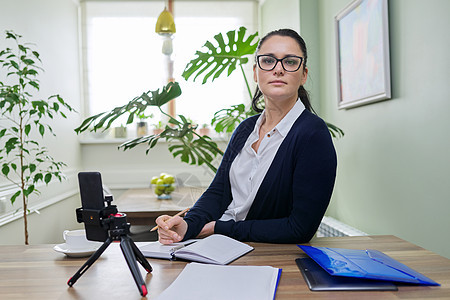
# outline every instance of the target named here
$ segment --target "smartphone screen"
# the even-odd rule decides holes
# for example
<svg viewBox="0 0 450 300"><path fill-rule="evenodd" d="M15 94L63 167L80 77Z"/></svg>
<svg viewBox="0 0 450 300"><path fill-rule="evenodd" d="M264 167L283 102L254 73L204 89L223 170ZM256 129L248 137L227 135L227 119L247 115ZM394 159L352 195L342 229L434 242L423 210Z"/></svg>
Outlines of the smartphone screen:
<svg viewBox="0 0 450 300"><path fill-rule="evenodd" d="M80 172L78 175L80 191L81 199L83 208L88 209L95 209L100 210L104 208L105 204L102 184L101 175L99 172Z"/></svg>
<svg viewBox="0 0 450 300"><path fill-rule="evenodd" d="M80 172L78 175L82 207L86 215L92 212L92 219L98 219L99 212L105 207L105 203L102 184L101 175L99 172ZM90 221L88 225L86 221L85 224L86 236L88 240L97 241L106 241L108 236L108 232L102 227L100 221L96 224L91 222Z"/></svg>

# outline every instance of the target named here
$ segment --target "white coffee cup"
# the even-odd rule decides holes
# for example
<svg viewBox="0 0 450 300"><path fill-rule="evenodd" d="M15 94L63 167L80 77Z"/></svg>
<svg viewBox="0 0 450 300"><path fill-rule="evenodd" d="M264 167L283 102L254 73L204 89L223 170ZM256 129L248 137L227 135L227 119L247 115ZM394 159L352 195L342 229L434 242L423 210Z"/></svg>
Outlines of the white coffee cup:
<svg viewBox="0 0 450 300"><path fill-rule="evenodd" d="M70 249L81 249L92 248L93 243L87 240L85 230L65 230L63 233L63 237L67 245Z"/></svg>

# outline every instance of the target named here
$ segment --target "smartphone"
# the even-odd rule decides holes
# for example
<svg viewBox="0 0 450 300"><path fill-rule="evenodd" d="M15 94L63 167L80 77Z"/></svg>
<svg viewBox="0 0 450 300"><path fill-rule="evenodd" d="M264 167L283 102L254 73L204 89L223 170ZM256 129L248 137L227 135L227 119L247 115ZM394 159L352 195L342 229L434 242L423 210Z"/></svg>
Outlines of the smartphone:
<svg viewBox="0 0 450 300"><path fill-rule="evenodd" d="M102 227L99 217L102 209L105 208L105 199L103 191L103 187L100 172L80 172L78 175L79 185L81 198L83 213L83 221L85 225L86 236L88 240L104 242L108 237L108 231Z"/></svg>

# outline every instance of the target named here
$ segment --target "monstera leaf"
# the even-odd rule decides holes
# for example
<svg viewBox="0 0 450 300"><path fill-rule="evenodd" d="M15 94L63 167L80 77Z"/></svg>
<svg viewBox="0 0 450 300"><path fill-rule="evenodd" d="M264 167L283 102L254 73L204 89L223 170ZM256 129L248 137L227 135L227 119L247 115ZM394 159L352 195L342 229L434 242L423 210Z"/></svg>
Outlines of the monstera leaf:
<svg viewBox="0 0 450 300"><path fill-rule="evenodd" d="M136 97L127 104L123 106L117 107L109 112L104 112L85 119L79 127L75 129L76 134L88 130L92 125L92 130L95 131L102 128L104 130L108 129L117 118L127 113L129 114L126 124L131 124L136 116L142 115L149 106L155 106L160 107L175 98L181 95L181 88L177 82L170 82L163 88L161 92L158 90L144 93L140 96Z"/></svg>
<svg viewBox="0 0 450 300"><path fill-rule="evenodd" d="M248 58L243 56L254 54L258 43L257 32L249 36L245 40L246 28L241 26L238 31L234 30L226 33L228 43L226 43L222 34L220 33L214 36L217 46L208 40L203 46L207 48L205 52L197 51L196 54L196 58L190 61L187 65L182 75L184 79L188 80L191 76L195 74L193 81L199 76L206 72L207 72L204 76L202 84L206 83L208 79L212 76L212 81L219 77L228 68L227 75L228 76L236 69L238 65L246 64L248 62Z"/></svg>
<svg viewBox="0 0 450 300"><path fill-rule="evenodd" d="M207 136L200 136L194 131L198 126L189 122L187 118L182 115L178 115L180 120L171 117L169 121L173 126L166 125L164 130L160 134L150 135L133 139L122 144L118 147L124 150L131 149L141 144L147 144L146 155L154 147L160 139L165 139L172 142L168 148L174 157L180 156L181 161L187 163L194 165L199 165L206 164L214 173L218 169L211 163L218 154L223 155L223 153L218 147L216 143Z"/></svg>
<svg viewBox="0 0 450 300"><path fill-rule="evenodd" d="M119 117L127 113L129 114L127 124L131 123L135 116L142 115L149 106L154 106L159 108L160 112L168 118L168 123L160 134L150 135L132 139L118 146L125 151L142 144L147 144L146 154L155 147L160 139L165 139L166 141L173 142L168 148L174 157L179 156L182 162L200 165L205 164L214 172L218 171L212 164L213 159L218 155L223 155L223 152L218 147L216 143L206 136L200 136L196 131L197 125L192 124L184 115L172 116L165 113L160 107L182 94L178 82L167 84L160 93L159 90L147 92L131 100L128 104L115 108L108 112L101 113L90 117L83 121L81 125L74 130L78 133L88 130L95 131L99 129L106 130Z"/></svg>
<svg viewBox="0 0 450 300"><path fill-rule="evenodd" d="M220 110L215 113L211 123L215 125L214 129L217 132L224 132L229 133L233 132L237 125L241 123L245 119L257 113L251 109L246 108L244 104L239 104L237 105L233 105L229 108L225 108Z"/></svg>

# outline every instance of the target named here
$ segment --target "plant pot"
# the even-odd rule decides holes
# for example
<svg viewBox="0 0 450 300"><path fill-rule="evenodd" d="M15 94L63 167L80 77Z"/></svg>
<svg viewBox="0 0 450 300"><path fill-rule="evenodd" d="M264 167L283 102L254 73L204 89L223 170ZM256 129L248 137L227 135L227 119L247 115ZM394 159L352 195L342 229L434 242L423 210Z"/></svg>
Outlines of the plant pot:
<svg viewBox="0 0 450 300"><path fill-rule="evenodd" d="M147 122L142 122L142 121L137 123L137 135L138 137L142 137L148 135L148 127Z"/></svg>
<svg viewBox="0 0 450 300"><path fill-rule="evenodd" d="M199 134L203 136L204 135L209 135L210 133L210 128L206 127L204 128L197 129L199 130Z"/></svg>
<svg viewBox="0 0 450 300"><path fill-rule="evenodd" d="M153 130L153 134L156 135L161 134L164 130L160 128L156 128L154 129Z"/></svg>
<svg viewBox="0 0 450 300"><path fill-rule="evenodd" d="M125 127L115 127L114 130L114 137L117 138L126 138L127 134L127 128Z"/></svg>

